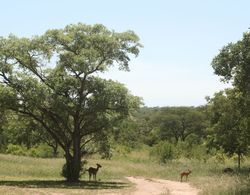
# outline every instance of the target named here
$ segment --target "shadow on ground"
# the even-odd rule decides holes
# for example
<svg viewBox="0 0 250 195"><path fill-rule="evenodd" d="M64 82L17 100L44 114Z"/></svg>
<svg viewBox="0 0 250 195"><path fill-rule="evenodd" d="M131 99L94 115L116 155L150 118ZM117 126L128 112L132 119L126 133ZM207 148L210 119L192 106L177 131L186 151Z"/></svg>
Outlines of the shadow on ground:
<svg viewBox="0 0 250 195"><path fill-rule="evenodd" d="M12 186L24 188L55 188L74 189L94 189L92 190L101 189L121 189L125 188L130 187L130 184L129 183L121 182L105 182L101 181L95 182L89 181L91 182L86 181L82 181L74 183L64 182L66 181L44 180L24 180L22 181L0 181L0 186Z"/></svg>

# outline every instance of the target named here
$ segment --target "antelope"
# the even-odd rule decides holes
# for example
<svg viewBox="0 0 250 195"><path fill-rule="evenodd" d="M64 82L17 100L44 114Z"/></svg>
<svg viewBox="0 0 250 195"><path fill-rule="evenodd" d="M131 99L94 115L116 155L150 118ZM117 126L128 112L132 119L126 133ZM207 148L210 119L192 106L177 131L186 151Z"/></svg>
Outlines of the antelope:
<svg viewBox="0 0 250 195"><path fill-rule="evenodd" d="M98 169L102 167L101 165L97 163L96 166L97 164L97 168L91 167L88 168L90 169L85 170L89 172L89 182L91 179L92 174L93 176L93 178L96 182L96 175L98 171Z"/></svg>
<svg viewBox="0 0 250 195"><path fill-rule="evenodd" d="M182 179L185 175L186 177L186 181L187 181L188 176L192 171L188 169L188 171L185 171L180 174L181 176L181 181L182 183Z"/></svg>

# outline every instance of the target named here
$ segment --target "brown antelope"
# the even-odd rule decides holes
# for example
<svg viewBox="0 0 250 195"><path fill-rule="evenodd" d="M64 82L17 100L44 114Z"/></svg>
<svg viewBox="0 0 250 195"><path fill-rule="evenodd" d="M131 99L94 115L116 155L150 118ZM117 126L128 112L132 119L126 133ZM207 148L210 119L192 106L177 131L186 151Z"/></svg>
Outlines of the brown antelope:
<svg viewBox="0 0 250 195"><path fill-rule="evenodd" d="M93 176L93 178L96 182L96 175L98 171L98 169L102 167L100 164L96 164L97 166L97 168L89 167L89 169L85 170L89 172L89 182L91 179L92 174Z"/></svg>
<svg viewBox="0 0 250 195"><path fill-rule="evenodd" d="M187 181L188 176L192 171L188 169L188 171L185 171L180 174L181 176L181 181L182 183L182 179L185 175L186 177L186 181Z"/></svg>

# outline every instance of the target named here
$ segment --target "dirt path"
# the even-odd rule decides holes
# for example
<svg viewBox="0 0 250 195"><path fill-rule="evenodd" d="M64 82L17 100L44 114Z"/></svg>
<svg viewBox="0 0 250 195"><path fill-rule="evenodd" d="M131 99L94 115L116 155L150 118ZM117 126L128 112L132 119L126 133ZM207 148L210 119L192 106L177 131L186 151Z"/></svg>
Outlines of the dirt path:
<svg viewBox="0 0 250 195"><path fill-rule="evenodd" d="M131 194L138 195L161 195L165 194L182 195L194 195L198 194L201 190L192 187L187 183L182 182L184 183L174 181L159 179L146 179L142 177L127 177L128 180L136 184L136 190Z"/></svg>
<svg viewBox="0 0 250 195"><path fill-rule="evenodd" d="M67 188L57 188L52 186L47 188L47 187L43 188L28 186L10 186L6 185L0 186L0 194L6 194L17 195L21 194L28 195L61 195L76 194L74 195L81 194L90 195L94 194L101 195L105 194L106 195L169 195L167 194L174 195L196 195L201 191L197 189L192 187L188 183L184 182L183 183L174 181L159 179L147 179L143 177L126 177L129 181L136 185L133 187L129 184L123 180L121 181L115 181L122 184L116 186L117 188L111 186L110 189L108 185L102 189L94 188L79 188L73 189Z"/></svg>

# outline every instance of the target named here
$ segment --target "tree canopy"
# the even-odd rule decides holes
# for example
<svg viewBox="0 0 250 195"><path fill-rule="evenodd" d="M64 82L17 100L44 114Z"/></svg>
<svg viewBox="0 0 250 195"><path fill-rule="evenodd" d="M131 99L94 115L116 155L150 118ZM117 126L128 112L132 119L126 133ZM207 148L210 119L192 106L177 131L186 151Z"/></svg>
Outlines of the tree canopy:
<svg viewBox="0 0 250 195"><path fill-rule="evenodd" d="M222 77L222 80L228 82L232 82L234 88L231 90L226 90L225 93L221 92L215 95L215 96L211 101L212 105L217 109L216 113L217 117L213 117L218 121L213 120L217 127L218 133L224 130L224 135L222 136L221 143L222 147L229 153L236 152L240 158L240 154L245 152L249 148L249 143L245 139L249 140L250 134L250 32L246 32L243 34L243 38L235 43L230 43L222 48L217 56L213 59L212 64L216 74ZM219 125L222 130L219 130Z"/></svg>
<svg viewBox="0 0 250 195"><path fill-rule="evenodd" d="M242 94L243 98L241 103L245 105L241 106L244 107L244 112L247 112L247 115L250 116L250 32L245 32L242 39L235 43L230 43L222 48L217 56L212 60L212 66L215 70L215 74L221 76L223 81L231 81L234 86L239 89Z"/></svg>
<svg viewBox="0 0 250 195"><path fill-rule="evenodd" d="M213 137L210 143L214 146L223 148L225 152L232 156L235 152L238 156L238 166L240 169L240 164L241 156L247 153L248 151L250 136L248 129L249 119L242 114L241 110L238 105L239 100L237 95L238 91L234 89L227 89L224 91L222 91L215 94L214 97L209 99L208 106L210 117L211 126L210 129L210 133Z"/></svg>
<svg viewBox="0 0 250 195"><path fill-rule="evenodd" d="M205 115L198 108L190 107L166 107L161 110L153 119L153 123L155 127L158 127L158 133L161 140L169 140L174 139L177 143L179 140L184 141L190 134L195 134L201 137L205 136L204 135L205 124L206 120L205 119Z"/></svg>

